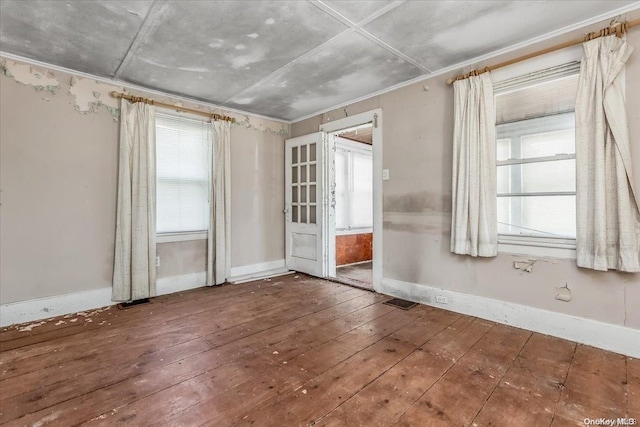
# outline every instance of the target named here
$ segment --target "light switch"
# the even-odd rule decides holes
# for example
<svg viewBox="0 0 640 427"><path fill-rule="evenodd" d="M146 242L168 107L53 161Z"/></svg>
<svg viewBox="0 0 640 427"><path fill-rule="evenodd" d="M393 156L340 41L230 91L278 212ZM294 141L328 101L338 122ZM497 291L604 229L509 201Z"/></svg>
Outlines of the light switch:
<svg viewBox="0 0 640 427"><path fill-rule="evenodd" d="M385 180L389 180L389 169L383 169L382 174L382 179Z"/></svg>

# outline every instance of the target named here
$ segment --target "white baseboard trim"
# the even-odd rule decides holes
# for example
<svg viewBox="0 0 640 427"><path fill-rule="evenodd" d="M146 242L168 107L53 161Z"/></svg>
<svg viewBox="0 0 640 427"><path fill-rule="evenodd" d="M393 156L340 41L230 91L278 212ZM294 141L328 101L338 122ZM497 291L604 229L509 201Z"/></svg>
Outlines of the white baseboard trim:
<svg viewBox="0 0 640 427"><path fill-rule="evenodd" d="M0 327L34 321L99 308L116 304L111 299L112 287L104 287L99 289L84 291L68 294L22 301L0 305ZM173 293L205 286L206 280L206 272L197 272L178 276L159 278L156 282L156 294L161 295Z"/></svg>
<svg viewBox="0 0 640 427"><path fill-rule="evenodd" d="M289 271L285 266L285 259L273 261L243 266L232 267L230 271L230 277L226 280L231 283L241 283L257 279L280 276L289 273Z"/></svg>
<svg viewBox="0 0 640 427"><path fill-rule="evenodd" d="M156 295L163 295L197 288L206 286L207 272L188 273L183 275L159 278L156 281Z"/></svg>
<svg viewBox="0 0 640 427"><path fill-rule="evenodd" d="M5 304L0 306L0 326L5 326L38 320L44 319L67 314L99 308L116 304L111 299L112 287L99 288L99 289L84 291L68 294L41 298Z"/></svg>
<svg viewBox="0 0 640 427"><path fill-rule="evenodd" d="M627 327L574 316L518 304L436 288L431 286L418 284L383 278L381 282L381 293L472 316L569 340L633 357L640 358L640 330ZM447 298L446 304L436 302L437 295Z"/></svg>

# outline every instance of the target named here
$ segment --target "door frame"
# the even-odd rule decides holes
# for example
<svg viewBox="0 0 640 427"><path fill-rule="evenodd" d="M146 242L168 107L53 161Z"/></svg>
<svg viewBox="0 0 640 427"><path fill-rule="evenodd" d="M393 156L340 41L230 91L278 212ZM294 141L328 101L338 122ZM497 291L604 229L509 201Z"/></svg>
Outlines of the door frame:
<svg viewBox="0 0 640 427"><path fill-rule="evenodd" d="M383 165L383 136L382 129L383 121L382 108L373 110L321 124L319 130L328 134L344 129L368 123L373 123L372 147L373 165L373 289L378 292L382 292L381 283L383 275L383 194L383 181L382 177ZM332 254L335 260L335 217L332 225L333 233L324 233L327 237L328 253ZM329 230L329 213L330 209L326 209L323 215L323 220ZM329 261L328 256L325 260L325 271L329 270ZM326 172L333 165L329 165L324 168Z"/></svg>

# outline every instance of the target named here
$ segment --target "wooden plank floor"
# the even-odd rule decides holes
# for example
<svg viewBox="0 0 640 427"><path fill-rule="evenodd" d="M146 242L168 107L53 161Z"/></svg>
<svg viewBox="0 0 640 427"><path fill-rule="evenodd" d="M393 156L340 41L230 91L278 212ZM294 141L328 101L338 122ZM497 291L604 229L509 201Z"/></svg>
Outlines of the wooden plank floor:
<svg viewBox="0 0 640 427"><path fill-rule="evenodd" d="M0 424L10 426L74 425L179 426L287 426L310 425L333 426L584 426L583 419L640 417L640 361L575 343L421 305L406 311L381 304L388 297L301 275L274 279L203 289L155 298L152 303L123 310L108 308L0 330Z"/></svg>

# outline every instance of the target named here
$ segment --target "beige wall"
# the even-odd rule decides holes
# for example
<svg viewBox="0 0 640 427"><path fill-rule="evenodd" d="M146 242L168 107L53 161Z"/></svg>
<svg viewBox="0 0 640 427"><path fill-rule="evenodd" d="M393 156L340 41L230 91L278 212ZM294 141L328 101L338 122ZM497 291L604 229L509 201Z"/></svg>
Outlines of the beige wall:
<svg viewBox="0 0 640 427"><path fill-rule="evenodd" d="M268 133L260 133L249 129L235 128L232 134L232 149L231 153L233 164L231 173L232 193L231 249L232 267L254 264L284 259L284 141L285 137Z"/></svg>
<svg viewBox="0 0 640 427"><path fill-rule="evenodd" d="M640 329L640 274L605 273L577 268L574 261L547 259L537 261L530 274L513 268L513 261L528 258L503 254L491 259L479 259L451 254L449 248L451 197L453 113L453 89L445 83L454 72L387 93L347 107L348 115L379 108L383 109L383 167L390 170L390 179L383 184L384 215L383 236L383 277L496 299ZM640 187L640 78L640 50L629 61L626 73L627 100L636 180ZM318 131L319 124L345 117L344 108L336 110L292 125L292 137ZM572 300L568 303L555 300L556 288L566 285L572 290ZM525 49L529 51L581 36L583 30ZM640 29L634 29L629 36L630 43L640 49ZM521 50L490 62L521 55Z"/></svg>
<svg viewBox="0 0 640 427"><path fill-rule="evenodd" d="M111 285L114 244L116 200L118 125L106 108L98 106L95 112L82 113L75 110L87 108L71 92L71 76L60 72L48 73L31 69L30 74L18 76L6 71L0 77L0 184L2 205L0 209L0 304L107 287ZM232 265L236 266L284 259L284 226L282 210L284 195L283 142L289 126L253 117L235 115L241 123L231 128L232 234ZM161 258L158 278L205 271L206 241L195 241L158 244L158 254ZM40 81L57 80L60 88L48 87L36 87Z"/></svg>

